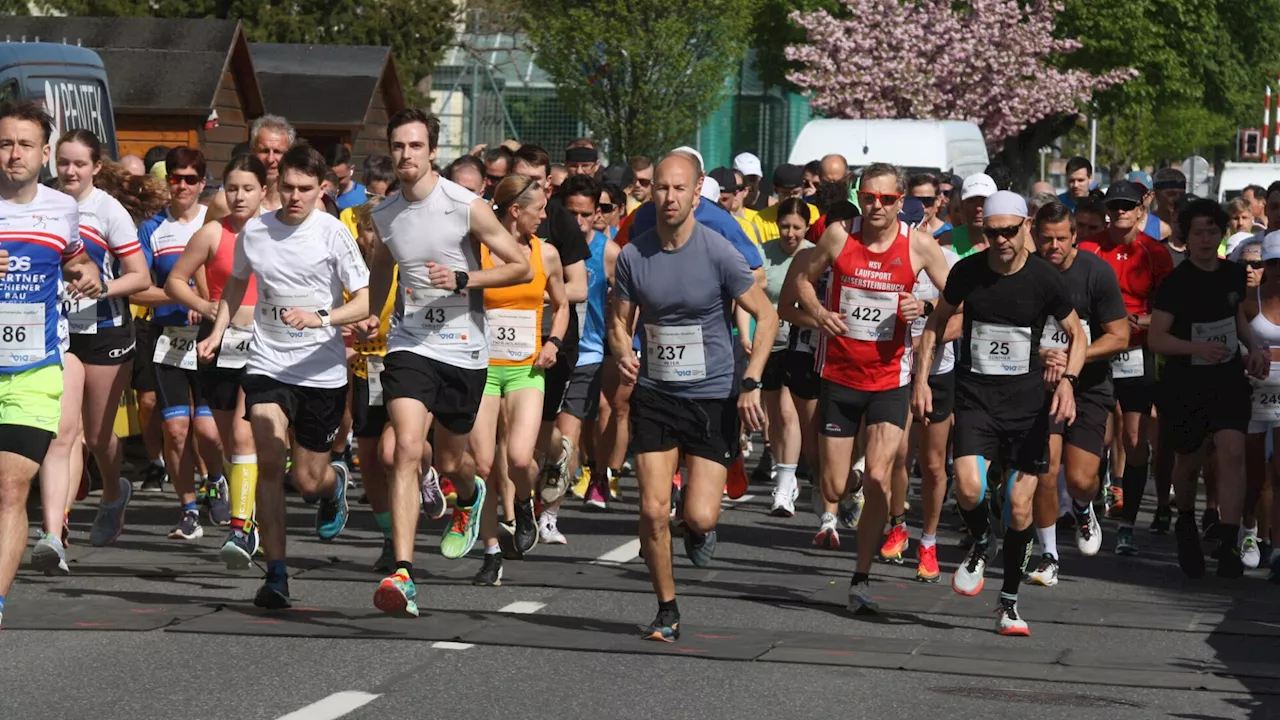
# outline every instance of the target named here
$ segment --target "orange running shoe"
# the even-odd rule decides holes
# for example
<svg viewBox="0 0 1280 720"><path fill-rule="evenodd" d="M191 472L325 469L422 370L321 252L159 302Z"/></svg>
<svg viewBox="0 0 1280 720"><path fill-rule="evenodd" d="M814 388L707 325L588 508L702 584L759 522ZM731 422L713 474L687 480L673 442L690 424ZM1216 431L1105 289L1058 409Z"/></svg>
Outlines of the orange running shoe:
<svg viewBox="0 0 1280 720"><path fill-rule="evenodd" d="M742 497L746 494L748 487L748 478L745 472L744 461L740 455L729 468L726 486L726 491L729 499L738 499Z"/></svg>
<svg viewBox="0 0 1280 720"><path fill-rule="evenodd" d="M1124 506L1124 496L1123 489L1113 485L1109 490L1110 495L1107 510L1107 517L1118 517L1123 514Z"/></svg>
<svg viewBox="0 0 1280 720"><path fill-rule="evenodd" d="M451 480L443 476L439 477L440 488L448 506L452 506L456 503L457 497L457 491Z"/></svg>
<svg viewBox="0 0 1280 720"><path fill-rule="evenodd" d="M940 570L938 564L936 550L936 545L928 547L920 546L918 549L918 564L916 576L917 581L929 583L936 583L940 577Z"/></svg>
<svg viewBox="0 0 1280 720"><path fill-rule="evenodd" d="M904 523L893 526L887 535L880 551L880 559L884 562L888 562L901 565L903 561L902 555L909 545L909 536Z"/></svg>

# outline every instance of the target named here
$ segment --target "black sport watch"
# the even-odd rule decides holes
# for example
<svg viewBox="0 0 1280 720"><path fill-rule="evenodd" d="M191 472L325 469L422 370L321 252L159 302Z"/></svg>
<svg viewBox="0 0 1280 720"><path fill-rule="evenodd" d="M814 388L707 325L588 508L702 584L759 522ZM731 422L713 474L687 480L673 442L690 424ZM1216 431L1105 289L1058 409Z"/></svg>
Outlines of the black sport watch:
<svg viewBox="0 0 1280 720"><path fill-rule="evenodd" d="M460 293L465 290L469 281L469 277L468 273L461 271L455 271L455 280L456 284L455 293Z"/></svg>
<svg viewBox="0 0 1280 720"><path fill-rule="evenodd" d="M744 377L741 383L741 389L748 392L758 390L761 386L759 381L750 377Z"/></svg>
<svg viewBox="0 0 1280 720"><path fill-rule="evenodd" d="M1077 375L1071 374L1064 374L1062 377L1063 380L1067 380L1075 390L1076 386L1077 387L1079 379Z"/></svg>
<svg viewBox="0 0 1280 720"><path fill-rule="evenodd" d="M924 317L928 317L936 310L935 306L932 302L928 301L923 301L923 307L924 309L922 315Z"/></svg>

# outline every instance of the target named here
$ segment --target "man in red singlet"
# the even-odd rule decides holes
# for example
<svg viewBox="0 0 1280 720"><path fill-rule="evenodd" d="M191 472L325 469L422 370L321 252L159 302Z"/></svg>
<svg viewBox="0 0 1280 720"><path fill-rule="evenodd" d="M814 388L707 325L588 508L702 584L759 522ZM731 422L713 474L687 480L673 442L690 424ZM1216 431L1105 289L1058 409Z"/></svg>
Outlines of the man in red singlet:
<svg viewBox="0 0 1280 720"><path fill-rule="evenodd" d="M819 447L823 495L828 502L837 502L844 496L857 434L865 416L866 434L865 508L859 523L857 563L849 591L849 609L855 612L874 612L875 606L867 577L888 517L889 482L895 455L907 422L911 369L909 325L929 309L911 294L918 274L923 269L936 287L944 288L949 267L939 246L928 233L911 229L897 218L906 192L905 176L895 166L877 163L865 168L857 198L863 215L849 225L835 222L826 231L794 279L801 306L818 321L823 334L816 359L822 380L819 413ZM813 285L830 267L832 276L824 298L818 298Z"/></svg>
<svg viewBox="0 0 1280 720"><path fill-rule="evenodd" d="M1117 532L1116 554L1134 555L1133 527L1147 479L1148 463L1148 424L1152 407L1155 378L1155 355L1145 350L1146 334L1158 286L1173 270L1173 261L1167 249L1156 240L1143 232L1139 223L1144 211L1142 205L1144 194L1139 187L1128 181L1120 181L1110 185L1104 201L1110 221L1109 229L1080 241L1077 248L1100 255L1113 268L1119 282L1131 329L1130 348L1112 357L1111 366L1117 402L1123 417L1122 438L1125 451L1125 469L1121 485L1123 503L1121 524Z"/></svg>

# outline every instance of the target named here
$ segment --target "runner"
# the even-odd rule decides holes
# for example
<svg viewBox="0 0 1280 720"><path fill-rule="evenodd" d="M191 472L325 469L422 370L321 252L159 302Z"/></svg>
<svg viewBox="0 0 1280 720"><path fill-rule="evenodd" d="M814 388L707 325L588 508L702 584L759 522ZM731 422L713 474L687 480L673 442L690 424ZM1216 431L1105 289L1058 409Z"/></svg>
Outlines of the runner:
<svg viewBox="0 0 1280 720"><path fill-rule="evenodd" d="M1270 350L1260 345L1245 315L1243 302L1247 295L1245 267L1218 259L1217 251L1227 226L1227 214L1215 200L1197 199L1181 212L1177 225L1185 235L1189 258L1164 281L1156 296L1149 329L1149 348L1164 357L1161 414L1168 428L1176 454L1173 475L1179 515L1175 527L1180 567L1187 576L1195 579L1205 573L1205 561L1195 523L1196 481L1200 466L1199 453L1206 439L1211 437L1216 448L1221 518L1221 544L1216 552L1218 577L1239 578L1244 570L1238 539L1245 492L1245 435L1251 415L1250 388L1244 374L1266 379L1270 364ZM1240 348L1248 351L1247 359L1241 357Z"/></svg>
<svg viewBox="0 0 1280 720"><path fill-rule="evenodd" d="M1239 261L1247 269L1246 315L1259 344L1270 349L1271 365L1267 380L1255 381L1252 397L1253 408L1246 441L1246 460L1247 482L1240 541L1242 560L1246 568L1255 568L1267 559L1274 568L1277 563L1266 550L1271 538L1268 533L1267 500L1274 503L1274 469L1279 461L1268 451L1280 436L1280 366L1280 291L1280 232L1266 235L1262 248L1253 242L1243 247Z"/></svg>
<svg viewBox="0 0 1280 720"><path fill-rule="evenodd" d="M938 217L938 213L942 196L940 182L937 176L930 173L913 174L908 180L908 194L920 200L924 208L924 220L920 229L930 233L941 245L946 246L952 244L949 234L952 230L952 225Z"/></svg>
<svg viewBox="0 0 1280 720"><path fill-rule="evenodd" d="M672 642L680 637L680 619L672 570L669 514L672 484L682 451L689 470L682 489L685 552L696 567L705 567L712 559L716 543L715 529L729 466L737 454L740 418L753 430L761 429L765 419L759 393L760 382L777 330L777 315L741 256L692 216L703 169L695 156L683 152L670 154L656 168L653 195L660 217L654 232L639 234L619 255L616 271L615 298L609 325L609 340L624 383L637 385L632 395L633 444L641 496L640 544L660 606L655 619L643 632L647 639ZM738 395L735 365L723 360L733 356L729 307L735 301L757 320L756 342ZM632 347L632 319L637 311L643 344L643 367Z"/></svg>
<svg viewBox="0 0 1280 720"><path fill-rule="evenodd" d="M387 136L401 188L399 195L379 205L373 214L378 237L374 244L370 307L381 308L387 300L396 264L400 264L399 288L381 380L396 441L389 491L396 571L381 583L374 597L375 606L387 613L417 616L416 589L412 577L412 561L420 502L421 466L429 422L434 418L435 467L456 487L457 497L450 527L441 540L441 554L450 559L462 558L474 546L485 496L484 482L477 482L475 459L466 448L486 383L489 350L481 289L529 283L533 271L519 245L495 217L490 203L438 175L431 165L438 152L440 120L414 108L396 113L388 123ZM504 265L490 269L481 269L475 241L487 247ZM371 314L356 329L365 340L377 336L381 318Z"/></svg>
<svg viewBox="0 0 1280 720"><path fill-rule="evenodd" d="M132 180L120 166L103 157L100 139L86 130L69 131L58 142L56 151L59 189L76 199L79 210L79 231L87 252L100 269L104 290L99 300L72 301L64 296L63 309L69 325L70 349L63 356L63 388L61 425L41 468L41 491L46 533L56 537L67 534L65 514L75 500L82 481L83 461L81 434L94 456L103 484L103 494L90 536L91 545L99 547L113 542L123 530L125 512L132 493L132 485L120 475L124 451L113 430L121 395L130 375L134 341L126 296L151 285L146 259L140 252L135 221L115 195L125 197L138 207L153 211L164 204L151 183ZM49 572L68 573L63 548L42 537L32 554L32 564ZM130 195L133 187L140 195Z"/></svg>
<svg viewBox="0 0 1280 720"><path fill-rule="evenodd" d="M1119 496L1123 499L1121 523L1117 533L1116 554L1133 555L1137 552L1133 539L1133 528L1147 480L1149 448L1148 436L1155 378L1155 357L1144 348L1146 331L1157 289L1173 269L1173 261L1163 246L1142 231L1137 223L1142 213L1142 192L1129 181L1118 181L1109 187L1104 200L1111 222L1107 232L1079 240L1079 249L1097 254L1111 266L1118 280L1129 316L1130 330L1130 347L1112 357L1111 364L1116 400L1123 417L1119 426L1126 461ZM1169 509L1161 506L1157 511L1157 520L1168 517Z"/></svg>
<svg viewBox="0 0 1280 720"><path fill-rule="evenodd" d="M952 219L954 226L949 235L952 250L962 259L986 248L989 244L982 233L983 221L983 208L986 198L998 191L995 181L988 175L980 173L966 177L960 191L961 203L955 214L959 215L963 224L958 224Z"/></svg>
<svg viewBox="0 0 1280 720"><path fill-rule="evenodd" d="M229 569L247 569L259 546L259 536L253 520L258 474L257 453L252 430L246 412L244 391L241 387L253 337L253 321L257 299L257 279L250 277L237 311L225 332L215 361L199 369L201 391L213 414L223 448L223 467L228 481L230 532L220 551L220 557ZM231 213L218 222L206 224L193 235L169 274L164 290L178 302L197 310L203 317L196 339L203 341L212 331L218 308L232 271L237 236L250 220L258 216L266 190L266 167L255 155L241 155L232 159L223 173L223 189ZM190 284L202 267L207 280L210 300L202 299Z"/></svg>
<svg viewBox="0 0 1280 720"><path fill-rule="evenodd" d="M486 321L490 328L490 358L484 394L469 440L479 476L488 484L479 532L484 546L484 563L472 582L478 585L501 586L503 554L512 559L520 559L538 543L539 531L532 497L538 472L533 457L542 415L546 369L553 365L569 321L570 309L565 295L558 251L534 235L548 202L539 179L517 174L506 177L494 190L495 213L533 268L534 280L520 285L489 289L484 295ZM543 293L550 297L553 316L550 335L542 336ZM502 265L481 247L481 268L491 269ZM504 522L497 521L498 503L503 505ZM580 176L571 175L566 186Z"/></svg>
<svg viewBox="0 0 1280 720"><path fill-rule="evenodd" d="M819 449L823 494L827 502L838 502L844 497L859 428L865 424L863 491L867 501L859 522L857 563L849 587L849 609L856 613L873 612L878 608L870 590L869 571L889 515L890 475L909 414L910 352L908 326L925 311L924 305L911 294L919 272L924 271L937 287L946 286L947 262L937 242L924 231L912 230L898 216L906 190L906 180L895 166L875 162L864 169L857 195L862 213L847 230L842 223L828 228L796 278L798 299L807 312L818 319L823 333L818 351L818 370L822 378ZM818 298L813 284L830 268L833 276L823 299Z"/></svg>
<svg viewBox="0 0 1280 720"><path fill-rule="evenodd" d="M0 607L1 622L6 598L27 544L27 500L30 487L58 430L63 386L60 343L60 282L66 277L72 300L99 297L102 291L99 268L85 250L79 234L79 211L75 199L39 183L40 171L48 163L53 122L41 106L34 101L0 102Z"/></svg>
<svg viewBox="0 0 1280 720"><path fill-rule="evenodd" d="M321 498L316 517L316 534L323 542L335 539L348 521L346 465L329 461L329 450L344 413L347 380L345 350L339 328L364 320L368 315L368 272L353 238L339 220L314 208L326 170L322 156L310 146L301 145L286 152L279 162L281 210L248 220L236 241L233 265L219 300L217 315L209 336L198 344L198 354L205 363L215 361L233 319L237 317L251 278L256 277L261 301L255 307L252 339L243 378L244 400L258 457L257 515L260 535L268 566L266 580L255 596L254 605L269 609L290 608L286 558L286 519L283 488L287 450L292 461L291 482L302 494ZM344 305L343 290L352 296Z"/></svg>
<svg viewBox="0 0 1280 720"><path fill-rule="evenodd" d="M955 440L956 499L973 545L953 576L952 587L960 595L975 596L983 589L990 535L990 521L985 497L989 460L1007 469L1003 584L998 606L996 629L1002 635L1028 636L1031 632L1017 610L1018 589L1033 537L1032 508L1037 476L1047 468L1050 421L1072 423L1075 419L1074 387L1085 358L1084 331L1060 272L1027 248L1029 232L1025 200L1013 193L1001 190L988 197L983 207L983 232L991 248L956 265L923 334L917 359L912 404L916 416L925 420L934 407L925 368L930 367L942 337L940 333L960 305L964 304L964 331L960 346L956 387ZM1039 353L1040 338L1051 316L1069 337L1066 368L1045 368Z"/></svg>
<svg viewBox="0 0 1280 720"><path fill-rule="evenodd" d="M784 200L793 197L800 198L803 192L803 167L791 164L783 164L774 169L773 184L777 202L760 211L754 223L759 227L762 243L779 238L780 230L778 224L779 215L778 204ZM816 206L806 203L810 213L809 223L813 224L819 218Z"/></svg>
<svg viewBox="0 0 1280 720"><path fill-rule="evenodd" d="M181 504L181 518L167 536L171 539L192 541L205 534L200 522L195 481L197 451L211 471L206 485L210 522L221 527L230 523L229 490L221 472L221 453L219 434L197 373L196 345L200 310L208 307L203 301L193 308L178 303L164 290L169 274L192 237L204 224L207 209L197 202L205 186L206 162L202 151L183 146L170 151L164 160L171 198L166 210L141 225L139 239L149 252L155 286L130 297L134 304L152 308L150 337L155 339L152 364L157 392L157 407L163 416L164 452L171 482Z"/></svg>
<svg viewBox="0 0 1280 720"><path fill-rule="evenodd" d="M280 159L297 142L297 133L293 126L283 117L271 114L266 114L254 120L250 128L250 140L251 152L262 161L267 171L266 192L261 205L261 212L265 213L279 209L282 205L278 184ZM209 204L208 223L218 220L230 213L224 189L218 192Z"/></svg>
<svg viewBox="0 0 1280 720"><path fill-rule="evenodd" d="M1068 209L1074 211L1078 201L1089 196L1093 183L1093 164L1086 158L1077 156L1068 159L1065 170L1067 189L1057 197Z"/></svg>
<svg viewBox="0 0 1280 720"><path fill-rule="evenodd" d="M1073 212L1076 222L1076 233L1078 238L1089 238L1104 232L1108 227L1106 207L1100 200L1090 197L1077 202L1075 211Z"/></svg>
<svg viewBox="0 0 1280 720"><path fill-rule="evenodd" d="M1059 270L1089 343L1075 392L1076 416L1072 424L1051 423L1047 471L1039 476L1034 501L1035 533L1041 548L1041 560L1028 577L1031 585L1056 586L1060 564L1056 544L1056 524L1059 517L1059 469L1063 466L1078 535L1077 544L1082 555L1095 556L1102 544L1102 530L1092 505L1099 489L1099 468L1104 452L1108 417L1115 405L1109 364L1110 356L1129 347L1129 322L1118 282L1109 265L1094 254L1077 250L1073 215L1065 205L1055 202L1038 210L1032 227L1038 255ZM1040 351L1047 373L1065 372L1068 348L1067 336L1055 320L1046 323L1040 341Z"/></svg>

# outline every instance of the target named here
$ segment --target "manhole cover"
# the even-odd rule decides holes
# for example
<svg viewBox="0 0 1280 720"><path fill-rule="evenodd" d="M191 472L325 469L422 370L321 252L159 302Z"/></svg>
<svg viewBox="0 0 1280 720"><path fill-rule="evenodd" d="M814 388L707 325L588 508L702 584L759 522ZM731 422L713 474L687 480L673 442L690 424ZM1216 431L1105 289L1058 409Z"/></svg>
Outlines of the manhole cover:
<svg viewBox="0 0 1280 720"><path fill-rule="evenodd" d="M962 687L931 687L932 691L937 693L983 700L989 700L1072 707L1104 708L1117 707L1139 708L1144 706L1138 703L1079 693L1064 693L996 688Z"/></svg>

